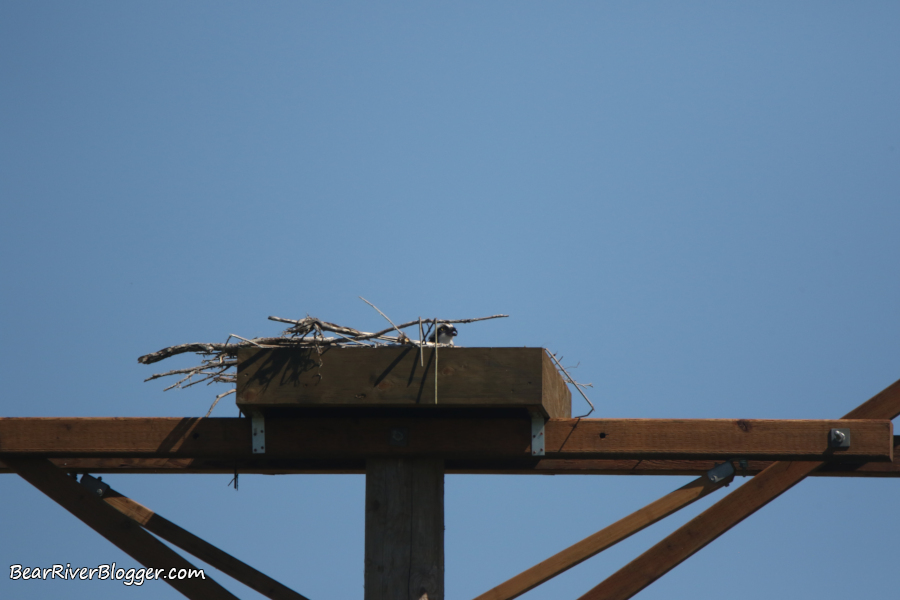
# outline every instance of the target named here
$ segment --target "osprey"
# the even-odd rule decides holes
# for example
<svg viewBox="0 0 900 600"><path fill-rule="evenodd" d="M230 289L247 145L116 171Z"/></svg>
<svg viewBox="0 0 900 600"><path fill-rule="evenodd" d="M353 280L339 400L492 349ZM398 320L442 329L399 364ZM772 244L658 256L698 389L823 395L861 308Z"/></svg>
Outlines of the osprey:
<svg viewBox="0 0 900 600"><path fill-rule="evenodd" d="M430 342L435 342L435 336L437 336L437 342L441 344L453 344L453 337L457 336L458 332L456 328L447 324L442 324L438 326L436 333L432 333L428 340Z"/></svg>

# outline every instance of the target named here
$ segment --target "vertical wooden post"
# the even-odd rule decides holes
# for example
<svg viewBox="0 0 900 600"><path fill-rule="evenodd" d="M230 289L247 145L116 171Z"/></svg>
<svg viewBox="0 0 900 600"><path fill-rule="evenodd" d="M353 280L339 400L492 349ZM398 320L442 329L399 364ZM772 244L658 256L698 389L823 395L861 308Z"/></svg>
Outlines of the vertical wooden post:
<svg viewBox="0 0 900 600"><path fill-rule="evenodd" d="M441 459L368 459L366 471L365 556L364 600L444 600L444 465Z"/></svg>

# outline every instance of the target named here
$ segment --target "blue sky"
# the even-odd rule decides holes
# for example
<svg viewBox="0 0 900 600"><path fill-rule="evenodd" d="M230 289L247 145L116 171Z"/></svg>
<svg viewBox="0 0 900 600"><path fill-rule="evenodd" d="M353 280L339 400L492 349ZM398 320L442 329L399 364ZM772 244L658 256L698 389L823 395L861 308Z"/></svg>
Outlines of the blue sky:
<svg viewBox="0 0 900 600"><path fill-rule="evenodd" d="M395 319L469 317L504 312L512 318L459 328L461 346L544 346L579 364L577 379L593 382L597 417L837 418L900 377L900 245L896 234L900 211L900 7L893 3L533 3L214 3L0 3L0 307L2 416L202 416L216 392L211 388L164 392L135 357L174 343L278 334L266 316L313 316L371 331L382 319L356 297L362 294ZM896 480L820 479L805 481L644 591L639 598L886 597L895 593ZM359 476L244 476L236 494L225 476L108 476L111 485L313 599L362 597L363 477ZM686 482L683 478L447 476L447 598L468 599ZM17 477L0 476L3 493L1 565L135 563ZM717 498L715 494L523 597L530 600L577 597ZM0 593L20 598L120 596L119 583L27 583L0 578ZM125 591L134 597L180 598L165 584ZM218 574L217 579L244 599L256 594ZM213 415L236 416L229 399Z"/></svg>

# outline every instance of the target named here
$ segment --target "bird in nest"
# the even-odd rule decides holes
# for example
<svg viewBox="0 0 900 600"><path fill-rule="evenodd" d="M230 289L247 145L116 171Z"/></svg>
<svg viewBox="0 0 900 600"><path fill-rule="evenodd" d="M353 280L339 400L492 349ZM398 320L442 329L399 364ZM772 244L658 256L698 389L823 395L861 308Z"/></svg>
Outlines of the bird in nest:
<svg viewBox="0 0 900 600"><path fill-rule="evenodd" d="M440 324L435 333L433 333L429 336L428 341L434 343L437 339L437 343L453 345L453 337L457 336L458 332L456 328L447 324Z"/></svg>

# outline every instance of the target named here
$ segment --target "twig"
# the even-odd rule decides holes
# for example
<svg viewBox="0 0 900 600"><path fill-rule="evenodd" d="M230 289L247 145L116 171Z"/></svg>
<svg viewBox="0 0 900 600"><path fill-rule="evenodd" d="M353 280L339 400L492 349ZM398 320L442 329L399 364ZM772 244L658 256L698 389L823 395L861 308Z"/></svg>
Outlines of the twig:
<svg viewBox="0 0 900 600"><path fill-rule="evenodd" d="M184 378L175 385L181 389L185 389L193 386L207 381L211 379L215 380L222 373L211 373L205 372L201 370L196 373ZM189 380L195 375L203 375L206 376L202 379L194 381ZM185 384L182 383L186 380L190 381ZM171 387L167 389L171 389Z"/></svg>
<svg viewBox="0 0 900 600"><path fill-rule="evenodd" d="M349 337L343 335L339 333L335 332L337 335L351 343L363 346L367 346L369 345Z"/></svg>
<svg viewBox="0 0 900 600"><path fill-rule="evenodd" d="M247 339L242 337L235 334L229 334L229 338L232 337L236 338L253 345L259 347L260 347L260 344L253 340Z"/></svg>
<svg viewBox="0 0 900 600"><path fill-rule="evenodd" d="M179 374L192 373L196 373L206 368L217 368L215 367L209 367L203 365L187 368L173 370L163 373L154 374L143 381L148 382L163 377ZM238 364L235 362L228 364L229 367Z"/></svg>
<svg viewBox="0 0 900 600"><path fill-rule="evenodd" d="M352 337L356 337L363 333L357 330L322 321L313 317L307 317L301 320L288 319L275 316L269 316L268 319L273 321L287 323L295 325L284 332L298 335L305 335L314 330L314 328L317 324L322 330L348 335Z"/></svg>
<svg viewBox="0 0 900 600"><path fill-rule="evenodd" d="M249 345L245 342L240 344L220 343L190 343L173 346L139 357L138 362L145 364L151 364L179 354L192 353L207 355L222 353L229 355L236 355L238 349ZM283 337L275 338L256 338L252 341L259 347L273 347L297 345L294 341Z"/></svg>
<svg viewBox="0 0 900 600"><path fill-rule="evenodd" d="M583 418L589 416L595 409L595 407L582 390L581 387L592 386L592 384L579 384L572 378L553 353L547 352L567 379L568 383L572 383L588 404L590 405L591 409L588 413L575 418Z"/></svg>
<svg viewBox="0 0 900 600"><path fill-rule="evenodd" d="M188 343L165 348L156 352L145 355L138 358L138 362L145 364L151 364L172 356L183 353L191 352L201 354L213 354L217 352L227 351L238 346L234 344L208 343Z"/></svg>
<svg viewBox="0 0 900 600"><path fill-rule="evenodd" d="M477 318L468 319L446 320L442 319L438 322L449 324L463 324L487 320L499 318L506 318L510 315L503 314L499 314L490 316ZM437 322L437 319L434 320Z"/></svg>
<svg viewBox="0 0 900 600"><path fill-rule="evenodd" d="M374 333L363 332L346 328L340 328L341 332L347 333L357 340L362 341L375 338L380 338L385 334L393 330L401 330L416 325L419 321L415 320L390 327ZM430 325L426 335L430 332L435 322L451 324L463 324L499 318L506 318L510 315L502 314L470 319L447 320L427 319L421 321ZM280 322L299 324L306 322L318 321L317 319L309 318L299 321L292 320L279 317L270 316L269 320ZM338 326L331 324L319 322L324 325L323 329L337 333L336 329L331 329L329 326L337 328ZM291 332L294 328L287 330ZM312 328L311 323L308 327Z"/></svg>
<svg viewBox="0 0 900 600"><path fill-rule="evenodd" d="M209 417L212 411L221 399L226 396L236 392L236 389L231 389L219 395L217 395L215 401L213 402L205 416L205 419Z"/></svg>
<svg viewBox="0 0 900 600"><path fill-rule="evenodd" d="M403 332L399 330L392 320L373 304L361 296L358 297L368 304L386 319L400 335L403 335Z"/></svg>

